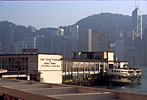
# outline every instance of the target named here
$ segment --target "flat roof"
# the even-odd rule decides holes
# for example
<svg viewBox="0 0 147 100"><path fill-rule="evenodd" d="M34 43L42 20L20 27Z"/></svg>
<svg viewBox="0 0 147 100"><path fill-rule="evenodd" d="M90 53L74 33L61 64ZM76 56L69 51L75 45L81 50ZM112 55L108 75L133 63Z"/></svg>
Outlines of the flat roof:
<svg viewBox="0 0 147 100"><path fill-rule="evenodd" d="M58 55L60 54L48 53L39 53L35 54L0 54L0 56L25 56L23 55L27 56L36 55L42 54L47 55Z"/></svg>
<svg viewBox="0 0 147 100"><path fill-rule="evenodd" d="M78 52L74 52L75 53L79 53L79 52L83 53L100 53L109 52L107 53L111 52L109 53L115 53L111 51L102 51L90 52L84 52L80 51Z"/></svg>

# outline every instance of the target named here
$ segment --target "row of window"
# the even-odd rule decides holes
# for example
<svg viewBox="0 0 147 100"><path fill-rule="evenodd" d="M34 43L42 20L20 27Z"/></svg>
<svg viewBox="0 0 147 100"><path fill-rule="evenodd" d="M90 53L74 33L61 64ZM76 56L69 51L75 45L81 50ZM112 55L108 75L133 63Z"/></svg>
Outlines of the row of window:
<svg viewBox="0 0 147 100"><path fill-rule="evenodd" d="M28 70L28 57L24 57L20 58L19 56L19 58L15 57L17 58L11 57L13 58L0 58L0 67L1 69L5 69L9 71L15 71Z"/></svg>

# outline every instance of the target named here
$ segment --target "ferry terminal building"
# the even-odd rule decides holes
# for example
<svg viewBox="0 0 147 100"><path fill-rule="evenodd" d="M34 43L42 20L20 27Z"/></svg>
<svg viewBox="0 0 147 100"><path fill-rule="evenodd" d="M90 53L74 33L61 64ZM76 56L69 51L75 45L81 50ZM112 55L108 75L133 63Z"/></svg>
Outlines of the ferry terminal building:
<svg viewBox="0 0 147 100"><path fill-rule="evenodd" d="M62 56L61 55L47 54L16 54L10 55L12 54L7 54L5 55L0 55L0 69L9 71L6 73L2 73L1 76L3 78L20 79L31 80L44 82L53 83L61 83L62 81L62 76L61 78L62 73L61 66L61 60Z"/></svg>
<svg viewBox="0 0 147 100"><path fill-rule="evenodd" d="M6 54L0 55L0 69L7 70L7 72L5 73L0 73L0 77L4 78L17 79L21 79L38 81L50 83L65 83L71 81L81 81L86 79L90 79L92 77L98 77L97 75L105 76L104 75L108 68L117 67L122 67L128 64L128 62L123 61L125 62L116 61L113 52L78 52L74 53L74 58L72 59L64 59L62 55L48 54Z"/></svg>

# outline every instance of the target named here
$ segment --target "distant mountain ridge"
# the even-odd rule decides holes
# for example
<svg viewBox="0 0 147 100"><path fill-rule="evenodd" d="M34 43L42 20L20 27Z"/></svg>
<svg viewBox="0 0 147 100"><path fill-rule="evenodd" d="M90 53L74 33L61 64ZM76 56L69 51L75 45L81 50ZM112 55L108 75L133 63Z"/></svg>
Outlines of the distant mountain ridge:
<svg viewBox="0 0 147 100"><path fill-rule="evenodd" d="M127 15L119 14L105 13L101 13L99 14L95 14L82 19L75 23L74 25L79 25L80 29L80 32L84 30L90 29L95 30L99 30L99 31L107 33L111 35L111 40L113 40L116 35L117 31L120 32L120 30L124 30L123 31L125 35L132 32L132 17ZM15 39L19 33L20 34L24 36L34 36L36 34L40 34L44 33L49 34L50 37L51 31L52 29L54 30L57 28L41 28L41 29L35 31L37 32L33 33L28 29L28 27L20 25L17 25L11 22L5 21L1 21L0 24L0 36L4 31L5 29L11 26L15 32L16 34L16 35ZM146 27L147 27L147 15L143 15L142 18L143 24L143 28ZM64 28L65 30L65 34L69 34L69 31L68 26L62 26L59 28ZM17 40L16 38L15 40Z"/></svg>
<svg viewBox="0 0 147 100"><path fill-rule="evenodd" d="M120 28L127 28L127 26L132 26L131 23L132 25L131 20L132 22L131 16L127 15L119 14L105 13L101 13L99 14L94 14L82 19L81 19L74 24L74 25L78 25L82 28L95 29L104 30L105 32L105 29L108 29L117 24L120 25ZM17 25L11 22L7 21L1 21L0 24L0 30L1 30L3 26L9 26L10 24L14 27L18 27L18 28L20 27L25 29L26 28L27 30L27 27L22 25ZM142 18L143 26L147 26L147 13L146 15L142 15ZM40 30L44 30L49 28L40 28L42 29L38 29ZM61 28L64 27L68 27L66 26L61 26ZM51 29L57 29L55 28L50 28Z"/></svg>
<svg viewBox="0 0 147 100"><path fill-rule="evenodd" d="M75 25L79 25L81 31L82 31L86 29L99 30L97 31L104 32L111 35L111 42L115 42L115 39L118 33L119 34L121 29L122 31L123 29L124 36L129 35L127 34L132 34L132 17L128 15L118 14L106 13L103 13L99 14L95 14L87 17L80 20L76 23L75 24ZM144 27L147 27L147 15L143 15L142 18L142 24L144 30Z"/></svg>
<svg viewBox="0 0 147 100"><path fill-rule="evenodd" d="M84 28L85 26L85 28L89 28L93 29L96 28L100 28L100 29L106 25L113 25L117 24L124 25L129 25L129 27L132 23L132 17L128 15L119 14L105 13L101 13L99 14L95 14L82 19L75 23L75 24L79 25ZM147 15L142 15L142 18L143 26L146 25L147 25Z"/></svg>

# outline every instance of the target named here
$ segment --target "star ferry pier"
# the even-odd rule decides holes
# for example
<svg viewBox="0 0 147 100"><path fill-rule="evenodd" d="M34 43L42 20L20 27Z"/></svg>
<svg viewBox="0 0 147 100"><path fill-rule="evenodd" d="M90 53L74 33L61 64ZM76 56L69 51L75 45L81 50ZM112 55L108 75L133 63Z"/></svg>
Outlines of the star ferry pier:
<svg viewBox="0 0 147 100"><path fill-rule="evenodd" d="M6 79L13 79L30 80L43 82L50 83L68 84L84 86L101 85L101 84L105 85L109 85L109 80L112 84L113 82L126 83L130 83L139 82L141 78L141 70L134 68L128 69L127 64L128 66L128 62L124 61L116 61L115 57L113 52L78 52L74 53L74 57L71 59L66 59L65 57L64 59L62 55L50 54L8 54L0 55L0 69L1 69L0 73L0 77ZM125 70L125 72L123 71L121 70ZM111 74L110 72L111 69Z"/></svg>
<svg viewBox="0 0 147 100"><path fill-rule="evenodd" d="M103 85L124 85L132 83L136 83L141 81L141 70L136 68L133 68L129 69L128 66L128 62L126 61L117 61L115 57L114 56L114 52L75 52L74 55L73 59L63 59L63 67L62 71L63 80L62 82L66 84L71 84L83 86Z"/></svg>

